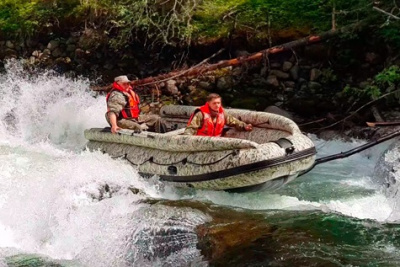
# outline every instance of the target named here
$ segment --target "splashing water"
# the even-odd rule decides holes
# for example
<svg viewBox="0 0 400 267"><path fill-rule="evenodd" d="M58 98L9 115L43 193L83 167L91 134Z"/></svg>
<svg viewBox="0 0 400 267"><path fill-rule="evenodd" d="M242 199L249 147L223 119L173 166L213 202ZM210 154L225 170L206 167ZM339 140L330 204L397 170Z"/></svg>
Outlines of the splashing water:
<svg viewBox="0 0 400 267"><path fill-rule="evenodd" d="M17 140L33 144L47 141L61 148L80 149L85 143L82 132L86 128L97 126L101 127L105 126L104 113L104 96L94 98L89 91L89 81L85 79L72 80L49 71L41 73L28 73L22 66L21 62L12 59L5 64L7 71L6 75L0 75L0 111L1 125L0 136L3 143Z"/></svg>
<svg viewBox="0 0 400 267"><path fill-rule="evenodd" d="M197 247L196 226L212 220L207 214L194 208L178 207L146 203L147 199L194 200L250 211L316 211L328 214L339 214L359 219L370 219L380 222L392 222L393 206L388 198L370 178L375 164L385 145L356 155L319 166L309 173L274 193L261 192L246 194L231 194L223 192L181 190L161 185L155 180L145 180L139 176L134 168L126 162L113 159L99 152L84 151L86 141L83 135L85 129L93 127L105 127L105 96L95 95L89 90L90 81L84 78L72 79L50 72L27 72L19 61L11 60L6 63L6 72L0 76L0 266L4 265L9 257L28 253L43 255L59 260L71 260L79 266L185 266L192 264L204 266L202 256ZM337 153L360 145L359 140L348 144L340 140L325 142L314 137L319 156ZM375 205L379 205L380 209L370 209ZM132 188L140 193L132 193Z"/></svg>
<svg viewBox="0 0 400 267"><path fill-rule="evenodd" d="M155 207L141 202L149 197L158 198L160 194L155 183L144 181L130 165L97 152L83 151L86 141L83 134L85 128L106 126L105 115L105 96L94 97L89 90L89 81L85 79L73 80L50 72L34 73L27 73L20 62L13 60L6 63L6 73L0 75L0 212L0 262L4 261L4 257L21 253L35 253L49 256L55 259L63 259L74 260L87 266L128 266L134 265L149 266L156 261L187 262L194 258L201 258L197 249L194 228L198 224L208 220L200 211L183 212L177 209ZM179 231L160 240L154 237L161 231L170 232L168 221L173 216L179 217L174 226L179 227L188 237L181 242L188 245L167 244L180 236ZM148 254L149 248L163 245L172 251L163 255ZM140 242L139 237L147 233L146 243ZM186 252L180 256L175 255L180 249ZM140 194L133 194L131 188L138 189Z"/></svg>

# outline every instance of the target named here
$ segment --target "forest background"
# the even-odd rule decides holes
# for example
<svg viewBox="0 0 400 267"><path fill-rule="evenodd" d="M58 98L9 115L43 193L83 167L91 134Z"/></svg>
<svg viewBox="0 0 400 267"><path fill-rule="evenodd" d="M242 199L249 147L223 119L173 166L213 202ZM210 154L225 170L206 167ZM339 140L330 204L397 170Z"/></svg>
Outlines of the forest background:
<svg viewBox="0 0 400 267"><path fill-rule="evenodd" d="M108 85L116 75L126 74L140 79L176 71L184 71L194 66L206 66L220 61L238 57L244 62L238 66L233 66L189 77L182 75L155 83L165 97L158 101L197 105L201 105L209 91L222 94L226 106L262 110L271 105L278 106L292 113L297 122L319 121L318 127L323 127L339 121L342 128L350 128L370 120L394 120L399 117L400 51L400 2L396 0L375 1L367 0L128 0L121 1L103 0L3 0L0 4L0 59L3 65L12 58L24 59L28 69L49 69L72 77L85 76L94 79L93 86ZM293 48L274 54L266 52L256 61L245 62L245 58L253 53L294 41ZM295 43L310 36L323 36L328 32L330 37L318 43ZM143 93L154 92L154 84L143 88Z"/></svg>

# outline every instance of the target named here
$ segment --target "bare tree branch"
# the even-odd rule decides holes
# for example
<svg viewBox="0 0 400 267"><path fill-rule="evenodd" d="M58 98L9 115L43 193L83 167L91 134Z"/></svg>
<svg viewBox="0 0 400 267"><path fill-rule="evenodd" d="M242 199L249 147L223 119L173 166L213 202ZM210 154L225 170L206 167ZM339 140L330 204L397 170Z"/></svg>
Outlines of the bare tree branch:
<svg viewBox="0 0 400 267"><path fill-rule="evenodd" d="M379 8L374 6L373 9L374 9L387 15L388 16L398 20L400 20L400 17L394 15Z"/></svg>

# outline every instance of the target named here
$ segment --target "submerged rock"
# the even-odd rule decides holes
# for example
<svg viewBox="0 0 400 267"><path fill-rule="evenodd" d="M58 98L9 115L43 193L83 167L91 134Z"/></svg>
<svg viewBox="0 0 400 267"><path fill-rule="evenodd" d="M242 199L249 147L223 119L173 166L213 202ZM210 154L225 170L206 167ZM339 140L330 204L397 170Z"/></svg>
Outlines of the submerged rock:
<svg viewBox="0 0 400 267"><path fill-rule="evenodd" d="M381 185L383 190L392 203L393 211L388 219L390 221L400 221L400 196L399 192L400 186L400 143L399 139L395 140L381 156L378 161L377 165L375 167L374 172L372 177L374 181Z"/></svg>
<svg viewBox="0 0 400 267"><path fill-rule="evenodd" d="M17 255L11 256L6 258L6 266L21 267L53 267L74 266L69 263L65 261L63 262L59 262L43 256L35 254L19 254ZM2 267L1 263L0 261L0 264Z"/></svg>

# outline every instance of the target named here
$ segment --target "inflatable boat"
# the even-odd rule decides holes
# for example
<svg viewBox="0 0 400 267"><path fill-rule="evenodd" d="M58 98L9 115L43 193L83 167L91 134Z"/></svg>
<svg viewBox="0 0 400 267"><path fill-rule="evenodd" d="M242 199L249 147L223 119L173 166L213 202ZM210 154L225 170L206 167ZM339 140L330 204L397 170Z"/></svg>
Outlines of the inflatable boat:
<svg viewBox="0 0 400 267"><path fill-rule="evenodd" d="M140 174L146 176L158 176L161 180L179 187L187 187L210 190L224 190L237 192L252 191L263 189L275 189L293 180L301 173L312 167L315 160L316 150L312 141L300 131L299 127L292 120L279 115L270 113L236 109L225 109L227 113L245 122L253 124L253 132L238 131L233 128L227 128L222 137L210 137L183 135L184 129L190 116L196 107L190 106L167 105L160 108L160 114L168 130L165 134L144 131L139 133L129 130L122 130L117 134L112 134L109 128L94 128L85 130L85 138L89 140L87 147L92 151L99 150L110 155L115 158L124 158L137 168Z"/></svg>

